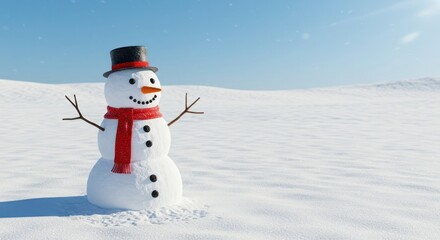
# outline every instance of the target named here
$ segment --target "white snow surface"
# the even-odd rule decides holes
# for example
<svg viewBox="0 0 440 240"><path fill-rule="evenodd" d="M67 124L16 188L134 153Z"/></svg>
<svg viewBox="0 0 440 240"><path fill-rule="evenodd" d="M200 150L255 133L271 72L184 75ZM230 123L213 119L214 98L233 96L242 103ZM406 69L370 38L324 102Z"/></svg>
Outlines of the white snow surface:
<svg viewBox="0 0 440 240"><path fill-rule="evenodd" d="M189 93L190 100L201 97L194 110L205 111L205 115L187 115L170 127L172 140L170 155L180 170L183 181L183 200L180 204L152 211L107 210L96 207L87 202L85 195L88 174L100 156L97 144L96 128L81 121L62 121L62 117L76 117L76 112L63 96L76 94L83 114L97 124L101 121L106 108L102 83L53 85L5 80L0 80L0 137L0 239L261 239L440 239L440 79L428 78L392 83L304 90L268 91L246 91L197 86L164 86L160 106L166 120L171 121L183 109L185 92Z"/></svg>

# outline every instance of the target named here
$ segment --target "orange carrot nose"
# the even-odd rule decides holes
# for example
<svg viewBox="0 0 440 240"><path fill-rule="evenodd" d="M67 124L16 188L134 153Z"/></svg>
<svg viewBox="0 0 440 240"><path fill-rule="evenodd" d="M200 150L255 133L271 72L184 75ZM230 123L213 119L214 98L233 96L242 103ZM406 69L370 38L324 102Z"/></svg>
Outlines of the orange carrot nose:
<svg viewBox="0 0 440 240"><path fill-rule="evenodd" d="M162 90L159 88L157 88L145 86L141 88L142 93L147 94L152 93L159 92Z"/></svg>

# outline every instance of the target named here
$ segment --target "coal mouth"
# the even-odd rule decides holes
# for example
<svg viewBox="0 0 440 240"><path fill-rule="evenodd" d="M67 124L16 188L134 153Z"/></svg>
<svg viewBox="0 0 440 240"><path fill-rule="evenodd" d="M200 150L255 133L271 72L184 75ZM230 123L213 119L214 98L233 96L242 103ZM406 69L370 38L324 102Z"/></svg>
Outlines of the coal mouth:
<svg viewBox="0 0 440 240"><path fill-rule="evenodd" d="M138 100L134 98L132 97L134 96L130 96L129 99L135 103L139 104L140 105L147 105L155 101L157 97L157 95L154 95L150 100L144 101Z"/></svg>

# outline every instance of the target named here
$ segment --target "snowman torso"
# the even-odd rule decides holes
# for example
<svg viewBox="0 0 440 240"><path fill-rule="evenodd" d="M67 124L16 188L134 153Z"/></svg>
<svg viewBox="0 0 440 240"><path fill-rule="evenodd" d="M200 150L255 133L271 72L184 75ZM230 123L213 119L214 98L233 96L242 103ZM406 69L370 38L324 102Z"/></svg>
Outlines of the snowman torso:
<svg viewBox="0 0 440 240"><path fill-rule="evenodd" d="M115 159L116 141L118 130L118 119L103 119L101 126L106 130L98 132L98 143L101 157L92 169L89 176L87 186L87 197L90 202L100 207L138 210L159 207L174 204L180 201L182 193L182 184L180 172L173 161L168 155L170 146L170 134L167 122L161 117L144 120L133 120L131 143L130 174L124 174L112 172ZM105 94L107 102L112 108L118 108L149 109L157 106L160 98L160 84L156 76L152 71L131 69L111 74L105 86Z"/></svg>
<svg viewBox="0 0 440 240"><path fill-rule="evenodd" d="M131 151L131 162L146 161L155 158L168 155L170 144L170 133L167 124L163 118L154 118L156 119L144 120L135 120L133 125ZM102 158L106 159L113 160L115 155L115 143L118 121L114 119L104 119L101 125L106 130L98 132L98 145Z"/></svg>

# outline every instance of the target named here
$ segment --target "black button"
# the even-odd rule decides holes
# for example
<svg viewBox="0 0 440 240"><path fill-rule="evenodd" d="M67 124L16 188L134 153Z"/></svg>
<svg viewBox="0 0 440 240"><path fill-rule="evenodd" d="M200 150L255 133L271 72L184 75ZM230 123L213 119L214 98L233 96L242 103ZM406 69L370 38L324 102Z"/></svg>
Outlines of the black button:
<svg viewBox="0 0 440 240"><path fill-rule="evenodd" d="M143 128L143 129L145 132L149 132L150 131L150 127L147 125L146 124Z"/></svg>
<svg viewBox="0 0 440 240"><path fill-rule="evenodd" d="M150 181L152 182L156 182L157 180L156 174L155 176L154 174L150 176Z"/></svg>
<svg viewBox="0 0 440 240"><path fill-rule="evenodd" d="M151 194L153 198L157 198L159 195L158 191L154 190Z"/></svg>
<svg viewBox="0 0 440 240"><path fill-rule="evenodd" d="M151 147L152 145L152 143L149 139L146 143L147 148L148 147Z"/></svg>

